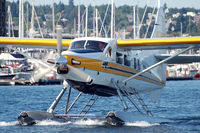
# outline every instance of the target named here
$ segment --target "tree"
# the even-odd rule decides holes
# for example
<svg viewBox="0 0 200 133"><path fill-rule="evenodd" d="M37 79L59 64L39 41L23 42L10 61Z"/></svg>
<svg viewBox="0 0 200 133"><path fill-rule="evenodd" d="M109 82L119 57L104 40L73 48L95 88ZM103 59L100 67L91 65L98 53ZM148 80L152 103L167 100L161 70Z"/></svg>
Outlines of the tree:
<svg viewBox="0 0 200 133"><path fill-rule="evenodd" d="M164 10L168 9L167 8L167 4L165 3L163 7Z"/></svg>
<svg viewBox="0 0 200 133"><path fill-rule="evenodd" d="M176 35L180 33L182 26L182 32L183 34L190 33L193 35L199 35L200 33L200 24L195 24L191 21L189 25L189 20L193 21L191 20L193 19L185 15L188 12L193 12L197 13L200 12L200 10L199 10L192 8L180 8L182 9L174 8L169 8L169 13L167 13L166 20L170 20L169 23L168 33L172 35ZM65 10L64 14L62 14L62 18L66 18L68 20L65 28L69 33L73 31L74 23L74 18L76 21L76 25L77 23L77 15L78 7L74 5L74 0L69 0L69 5L65 5L61 2L60 1L57 5L55 2L55 12L56 16L55 19L57 20L62 10ZM115 8L115 19L116 31L121 31L119 30L125 29L133 25L133 20L131 20L133 15L133 7L129 5L123 5L125 6L120 6ZM41 6L36 5L35 7L37 14L40 19L41 22L46 21L47 21L46 28L47 26L50 30L52 26L50 23L51 19L50 17L52 13L51 9L51 5L39 5ZM13 19L15 25L18 25L19 4L19 0L17 0L12 2L8 1L6 3L6 10L8 6L9 5L10 5ZM147 27L145 26L149 20L150 19L148 15L150 13L152 13L153 9L152 7L148 7L143 21L144 27L141 28L140 33L141 37L144 36ZM88 7L88 29L93 29L93 19L94 7L90 5ZM98 5L100 6L96 6L102 19L103 19L108 5ZM111 11L111 8L109 8L107 14L104 24L104 25L108 31L109 29L111 16L110 18ZM138 13L139 11L139 17L141 21L141 19L144 12L144 8L139 8ZM154 24L152 21L152 23L148 33L148 37L150 37ZM29 22L31 18L31 6L29 3ZM83 11L85 10L85 6L81 4L81 15L83 15ZM180 14L177 18L172 16L177 13L181 13ZM164 9L166 9L168 4L164 4ZM25 14L27 10L25 5ZM132 37L132 33L131 32L130 37Z"/></svg>
<svg viewBox="0 0 200 133"><path fill-rule="evenodd" d="M74 0L69 0L69 6L72 6L73 8L74 4Z"/></svg>

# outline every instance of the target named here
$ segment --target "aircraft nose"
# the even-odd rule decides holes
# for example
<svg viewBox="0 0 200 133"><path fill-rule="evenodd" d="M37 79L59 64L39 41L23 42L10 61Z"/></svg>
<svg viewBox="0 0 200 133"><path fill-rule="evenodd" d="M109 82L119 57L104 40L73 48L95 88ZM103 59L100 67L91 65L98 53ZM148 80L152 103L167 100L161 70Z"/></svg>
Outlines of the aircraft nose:
<svg viewBox="0 0 200 133"><path fill-rule="evenodd" d="M67 66L68 61L66 57L62 56L60 56L57 60L56 58L56 62L55 62L57 67L63 67Z"/></svg>
<svg viewBox="0 0 200 133"><path fill-rule="evenodd" d="M62 56L61 55L58 59L57 58L55 63L57 68L57 73L60 74L67 74L69 70L67 65L68 63L68 61L66 57Z"/></svg>

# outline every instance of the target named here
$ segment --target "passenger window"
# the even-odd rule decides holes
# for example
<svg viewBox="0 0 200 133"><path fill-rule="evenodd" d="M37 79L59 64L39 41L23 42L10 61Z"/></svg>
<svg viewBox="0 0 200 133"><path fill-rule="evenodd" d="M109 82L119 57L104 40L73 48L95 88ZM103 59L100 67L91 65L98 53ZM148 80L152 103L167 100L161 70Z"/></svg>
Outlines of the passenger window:
<svg viewBox="0 0 200 133"><path fill-rule="evenodd" d="M119 53L118 51L116 54L116 63L123 64L123 54Z"/></svg>
<svg viewBox="0 0 200 133"><path fill-rule="evenodd" d="M130 66L131 63L129 62L131 62L129 58L129 56L125 55L124 56L124 65L129 66Z"/></svg>
<svg viewBox="0 0 200 133"><path fill-rule="evenodd" d="M139 71L140 69L140 60L138 58L138 64L137 62L138 68Z"/></svg>
<svg viewBox="0 0 200 133"><path fill-rule="evenodd" d="M135 70L137 66L136 59L137 58L134 58L134 66Z"/></svg>

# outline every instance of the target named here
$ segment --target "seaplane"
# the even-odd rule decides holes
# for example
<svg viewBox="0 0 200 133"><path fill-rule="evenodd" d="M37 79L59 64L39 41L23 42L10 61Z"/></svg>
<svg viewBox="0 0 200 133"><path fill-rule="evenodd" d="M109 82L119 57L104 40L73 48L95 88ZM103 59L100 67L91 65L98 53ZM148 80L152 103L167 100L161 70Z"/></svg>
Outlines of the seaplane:
<svg viewBox="0 0 200 133"><path fill-rule="evenodd" d="M97 100L101 97L107 97L118 96L123 107L123 111L111 111L103 117L106 124L120 126L127 122L131 122L146 119L153 119L157 120L144 102L144 101L140 96L141 93L149 93L154 102L157 98L157 95L166 84L166 66L168 62L184 62L184 59L179 55L193 48L200 48L200 37L172 38L166 38L162 36L166 33L162 26L166 23L157 17L155 26L152 35L151 39L119 40L112 38L86 37L70 40L62 40L62 27L57 26L57 40L26 39L6 38L0 38L0 47L6 47L10 49L16 50L16 47L43 47L54 48L57 46L58 55L53 61L52 59L46 62L34 59L40 64L47 69L32 77L32 81L37 81L42 76L51 71L55 71L64 80L63 85L64 86L47 111L22 111L18 117L18 120L21 125L32 125L39 121L48 119L53 120L70 121L74 118L78 117L84 119L91 117L99 117L102 115L97 115L87 114ZM86 103L83 107L81 111L76 114L70 114L70 111L81 96L83 94L90 94L92 98L86 99ZM68 96L65 109L63 114L56 114L54 111L58 103L67 89L68 89ZM71 93L72 89L78 90L80 92L69 107ZM166 56L166 49L182 49L170 56ZM160 17L163 13L162 8L159 8L158 15ZM136 113L131 110L130 106L135 107L138 112ZM32 58L24 53L20 53L28 58ZM196 61L200 61L200 59L196 57ZM62 50L63 48L67 48L67 50ZM129 105L127 102L128 99Z"/></svg>

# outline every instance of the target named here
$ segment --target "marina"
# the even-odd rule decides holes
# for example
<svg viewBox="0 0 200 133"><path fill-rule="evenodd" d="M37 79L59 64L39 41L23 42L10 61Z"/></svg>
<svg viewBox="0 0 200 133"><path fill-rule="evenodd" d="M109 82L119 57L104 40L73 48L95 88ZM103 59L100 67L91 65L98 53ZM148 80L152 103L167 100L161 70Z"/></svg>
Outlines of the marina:
<svg viewBox="0 0 200 133"><path fill-rule="evenodd" d="M4 0L0 2L0 39L0 117L0 132L72 132L109 132L113 133L118 132L159 132L173 133L186 132L200 132L199 96L200 70L200 10L191 8L176 8L168 7L167 4L160 0L155 0L155 3L147 1L145 7L140 7L137 5L124 5L116 6L116 1L112 0L107 4L99 5L96 3L92 5L78 3L74 3L74 0L69 0L67 5L61 2L51 1L49 5L37 5L35 1L31 0L7 1Z"/></svg>

